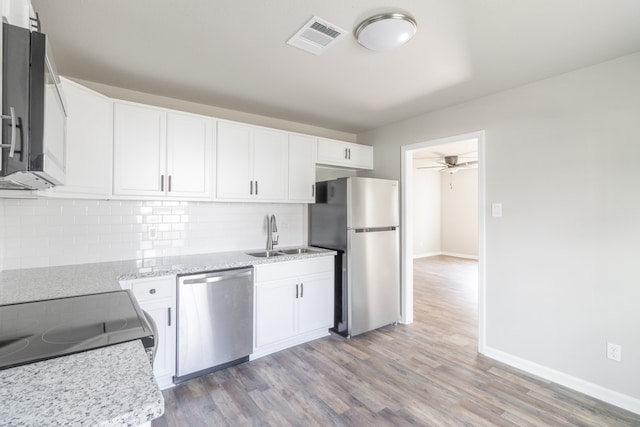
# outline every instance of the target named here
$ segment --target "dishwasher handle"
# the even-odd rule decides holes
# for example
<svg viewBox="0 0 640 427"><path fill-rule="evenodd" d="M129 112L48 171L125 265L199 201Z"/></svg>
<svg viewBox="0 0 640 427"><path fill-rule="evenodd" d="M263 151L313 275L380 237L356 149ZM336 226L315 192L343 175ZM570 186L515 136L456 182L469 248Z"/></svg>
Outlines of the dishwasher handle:
<svg viewBox="0 0 640 427"><path fill-rule="evenodd" d="M234 271L224 271L212 273L197 275L196 276L190 275L188 279L181 280L181 284L187 285L196 284L209 283L213 283L234 278L237 278L249 276L252 274L252 270L248 270L244 270Z"/></svg>

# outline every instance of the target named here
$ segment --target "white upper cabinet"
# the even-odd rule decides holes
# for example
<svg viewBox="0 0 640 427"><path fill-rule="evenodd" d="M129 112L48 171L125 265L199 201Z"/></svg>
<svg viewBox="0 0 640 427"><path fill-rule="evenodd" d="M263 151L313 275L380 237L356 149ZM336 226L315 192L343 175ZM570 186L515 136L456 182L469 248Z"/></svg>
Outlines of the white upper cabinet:
<svg viewBox="0 0 640 427"><path fill-rule="evenodd" d="M357 169L365 169L369 170L373 169L373 147L324 138L319 138L318 143L317 163L325 165L345 167Z"/></svg>
<svg viewBox="0 0 640 427"><path fill-rule="evenodd" d="M13 25L31 29L31 23L30 18L35 18L35 14L31 5L30 0L2 0L0 3L1 7L0 14L4 17L6 17L8 22Z"/></svg>
<svg viewBox="0 0 640 427"><path fill-rule="evenodd" d="M288 151L287 136L285 132L229 122L219 122L217 132L217 200L279 201L287 201L287 189Z"/></svg>
<svg viewBox="0 0 640 427"><path fill-rule="evenodd" d="M311 203L315 202L315 165L325 165L361 169L373 169L373 147L229 121L109 98L69 80L62 78L68 109L65 162L66 166L66 183L46 191L32 193L36 196L129 199L165 199ZM24 2L19 0L4 3L0 0L1 10L11 11L15 20L22 20L25 13Z"/></svg>
<svg viewBox="0 0 640 427"><path fill-rule="evenodd" d="M108 197L111 193L112 153L113 139L113 101L109 98L66 79L61 79L67 103L67 117L65 161L66 165L66 174L65 185L55 187L47 192L50 196L96 197Z"/></svg>
<svg viewBox="0 0 640 427"><path fill-rule="evenodd" d="M207 118L187 114L167 113L167 195L172 196L190 198L210 198L212 194L213 160L213 140L214 136L213 121Z"/></svg>
<svg viewBox="0 0 640 427"><path fill-rule="evenodd" d="M315 169L317 146L317 138L305 135L293 134L289 134L289 168L288 195L289 201L308 203L315 203Z"/></svg>
<svg viewBox="0 0 640 427"><path fill-rule="evenodd" d="M164 188L166 179L166 134L164 130L166 126L166 112L160 109L116 102L114 106L114 195L151 196L162 196L165 192Z"/></svg>
<svg viewBox="0 0 640 427"><path fill-rule="evenodd" d="M137 196L156 196L177 197L193 199L210 199L211 193L213 142L213 120L208 118L184 113L167 112L163 109L128 103L115 102L114 110L114 195Z"/></svg>

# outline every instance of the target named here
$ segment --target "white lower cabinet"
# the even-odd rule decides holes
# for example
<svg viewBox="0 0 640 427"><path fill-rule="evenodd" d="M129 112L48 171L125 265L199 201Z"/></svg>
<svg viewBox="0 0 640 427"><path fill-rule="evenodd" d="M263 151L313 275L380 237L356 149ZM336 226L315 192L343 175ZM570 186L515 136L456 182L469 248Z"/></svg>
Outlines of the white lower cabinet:
<svg viewBox="0 0 640 427"><path fill-rule="evenodd" d="M254 351L251 357L253 359L324 336L329 334L329 328L333 326L334 282L333 256L255 266L254 291Z"/></svg>
<svg viewBox="0 0 640 427"><path fill-rule="evenodd" d="M176 282L176 277L172 275L124 281L120 283L122 288L132 290L141 308L151 316L157 327L156 352L153 369L159 387L163 389L173 386L173 377L175 373L176 333L176 298L175 294Z"/></svg>
<svg viewBox="0 0 640 427"><path fill-rule="evenodd" d="M287 261L255 266L254 279L254 348L250 358L254 359L271 353L325 336L329 335L329 328L333 326L334 282L334 256L324 256L291 261ZM173 386L176 364L176 275L164 276L120 281L121 288L132 290L141 308L153 318L157 328L157 347L153 370L159 387L163 389Z"/></svg>

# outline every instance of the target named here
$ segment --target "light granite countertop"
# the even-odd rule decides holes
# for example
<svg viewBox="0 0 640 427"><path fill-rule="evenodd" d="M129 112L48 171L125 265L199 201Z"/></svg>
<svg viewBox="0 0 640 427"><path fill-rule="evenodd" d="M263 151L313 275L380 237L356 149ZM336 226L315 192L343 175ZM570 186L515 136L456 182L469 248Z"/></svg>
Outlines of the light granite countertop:
<svg viewBox="0 0 640 427"><path fill-rule="evenodd" d="M176 274L181 274L243 267L255 265L334 255L335 251L314 248L314 252L294 255L284 255L268 258L260 258L246 254L261 251L257 249L251 250L190 255L122 261L37 268L0 271L0 305L44 299L58 298L86 294L120 290L119 281L148 277ZM288 248L277 249L284 250Z"/></svg>
<svg viewBox="0 0 640 427"><path fill-rule="evenodd" d="M156 384L147 355L140 341L132 341L99 349L34 363L0 371L0 426L138 426L162 415L164 411L164 400Z"/></svg>
<svg viewBox="0 0 640 427"><path fill-rule="evenodd" d="M164 402L142 344L139 340L12 368L0 371L0 426L85 425L116 426L136 426L161 416L164 411ZM183 256L14 270L0 272L0 305L120 290L119 281L139 278L225 269L335 255L336 251L322 250L296 255L283 255L271 258L258 258L246 254L256 251L248 250Z"/></svg>

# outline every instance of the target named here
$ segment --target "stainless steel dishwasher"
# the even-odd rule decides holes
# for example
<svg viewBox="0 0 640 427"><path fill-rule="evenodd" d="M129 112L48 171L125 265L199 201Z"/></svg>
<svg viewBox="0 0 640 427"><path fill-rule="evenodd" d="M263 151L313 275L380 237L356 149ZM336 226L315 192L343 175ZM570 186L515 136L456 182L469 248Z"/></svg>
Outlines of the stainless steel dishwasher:
<svg viewBox="0 0 640 427"><path fill-rule="evenodd" d="M178 310L177 315L177 368L174 384L246 361L252 350L253 328L253 268L248 268L223 270L178 276L177 289Z"/></svg>

